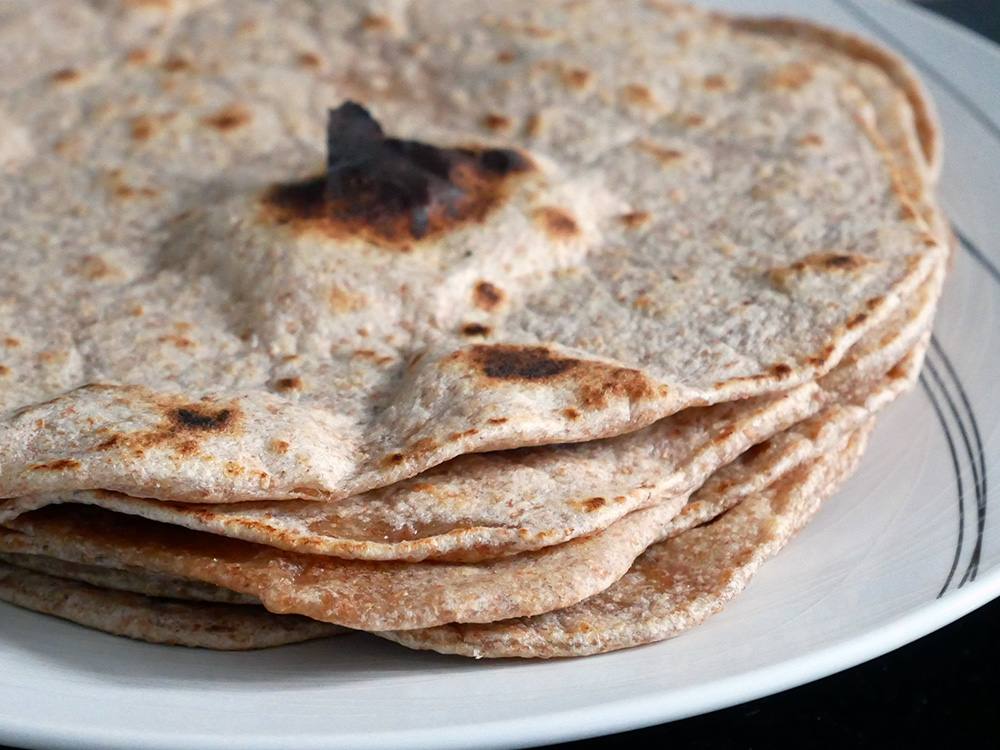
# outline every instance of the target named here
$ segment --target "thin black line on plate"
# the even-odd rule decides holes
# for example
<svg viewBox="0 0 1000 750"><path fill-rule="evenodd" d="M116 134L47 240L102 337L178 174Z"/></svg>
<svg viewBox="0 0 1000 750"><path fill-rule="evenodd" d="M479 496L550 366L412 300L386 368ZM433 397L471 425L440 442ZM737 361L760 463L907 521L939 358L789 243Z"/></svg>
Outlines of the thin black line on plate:
<svg viewBox="0 0 1000 750"><path fill-rule="evenodd" d="M931 342L932 348L942 363L949 378L953 384L969 423L975 448L969 444L968 436L951 397L937 373L936 369L932 369L931 373L939 383L959 424L963 440L970 459L975 486L976 504L976 531L977 539L969 566L959 585L974 580L977 574L982 551L986 522L988 498L987 470L983 445L977 419L965 389L954 367L937 337L932 335Z"/></svg>
<svg viewBox="0 0 1000 750"><path fill-rule="evenodd" d="M943 586L936 596L941 599L949 587L956 573L961 555L964 542L964 528L965 524L964 507L964 491L958 457L950 430L944 414L925 374L921 373L919 380L929 400L944 434L951 457L956 479L958 499L959 521L955 554L950 569Z"/></svg>
<svg viewBox="0 0 1000 750"><path fill-rule="evenodd" d="M911 47L894 34L873 16L856 5L853 0L833 0L842 8L857 19L873 33L881 37L905 55L928 77L940 84L944 90L969 112L971 116L975 119L1000 142L1000 126L995 122L969 97L965 94L948 78L929 63Z"/></svg>
<svg viewBox="0 0 1000 750"><path fill-rule="evenodd" d="M952 230L962 246L975 260L979 262L997 283L1000 284L1000 271L972 241L968 236L964 233L953 223Z"/></svg>

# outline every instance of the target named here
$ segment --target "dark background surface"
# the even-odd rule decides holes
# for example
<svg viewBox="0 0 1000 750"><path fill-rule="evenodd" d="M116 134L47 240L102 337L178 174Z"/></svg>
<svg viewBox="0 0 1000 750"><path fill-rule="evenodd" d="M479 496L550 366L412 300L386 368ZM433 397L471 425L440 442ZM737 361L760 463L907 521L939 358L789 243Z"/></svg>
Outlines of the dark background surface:
<svg viewBox="0 0 1000 750"><path fill-rule="evenodd" d="M550 750L602 750L622 747L705 748L768 748L787 744L792 747L925 747L944 736L948 745L971 741L985 748L1000 740L1000 600L996 600L939 631L873 661L798 688L735 707L676 722L605 737L549 746ZM919 3L1000 43L1000 0L930 0Z"/></svg>
<svg viewBox="0 0 1000 750"><path fill-rule="evenodd" d="M550 750L602 750L621 747L704 748L719 749L789 747L824 748L949 746L971 741L980 747L993 747L1000 739L1000 600L996 600L947 627L880 658L810 684L735 707L676 722L600 738L549 746ZM921 5L1000 43L1000 0L926 0Z"/></svg>

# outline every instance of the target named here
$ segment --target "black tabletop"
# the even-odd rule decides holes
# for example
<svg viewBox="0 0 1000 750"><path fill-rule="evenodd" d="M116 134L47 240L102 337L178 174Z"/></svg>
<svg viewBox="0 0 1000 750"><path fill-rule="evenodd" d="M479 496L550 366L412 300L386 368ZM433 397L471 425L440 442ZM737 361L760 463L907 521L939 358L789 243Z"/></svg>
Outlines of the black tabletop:
<svg viewBox="0 0 1000 750"><path fill-rule="evenodd" d="M1000 694L1000 601L996 600L935 633L877 659L810 684L735 707L676 722L603 737L549 746L553 750L602 750L606 748L657 746L679 748L763 748L776 746L778 740L792 747L844 747L925 746L934 735L956 741L975 739L981 747L1000 738L1000 712L995 701ZM923 5L1000 43L1000 0L924 0Z"/></svg>

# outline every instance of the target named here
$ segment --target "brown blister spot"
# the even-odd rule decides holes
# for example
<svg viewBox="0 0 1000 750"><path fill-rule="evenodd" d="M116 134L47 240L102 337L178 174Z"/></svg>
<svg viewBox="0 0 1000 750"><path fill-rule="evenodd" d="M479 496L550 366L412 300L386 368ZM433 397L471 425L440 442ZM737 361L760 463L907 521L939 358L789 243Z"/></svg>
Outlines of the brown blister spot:
<svg viewBox="0 0 1000 750"><path fill-rule="evenodd" d="M224 107L213 114L201 119L203 125L216 129L222 132L231 132L248 124L252 118L252 114L246 106L240 103L234 102Z"/></svg>
<svg viewBox="0 0 1000 750"><path fill-rule="evenodd" d="M517 54L510 50L501 50L496 57L497 62L505 65L514 62L517 58Z"/></svg>
<svg viewBox="0 0 1000 750"><path fill-rule="evenodd" d="M447 442L455 442L467 437L473 436L479 433L478 429L473 428L462 432L455 432L450 434L447 438Z"/></svg>
<svg viewBox="0 0 1000 750"><path fill-rule="evenodd" d="M162 64L164 70L171 73L176 73L186 71L190 71L194 69L193 63L189 60L180 56L171 56L165 60Z"/></svg>
<svg viewBox="0 0 1000 750"><path fill-rule="evenodd" d="M82 77L82 73L76 69L66 68L55 72L51 76L52 82L58 84L70 84L79 81Z"/></svg>
<svg viewBox="0 0 1000 750"><path fill-rule="evenodd" d="M490 418L488 421L489 424L494 425L498 425L503 424L510 420L507 418Z"/></svg>
<svg viewBox="0 0 1000 750"><path fill-rule="evenodd" d="M9 337L5 337L4 342L5 346L9 348L15 348L21 346L21 341L16 338L7 336Z"/></svg>
<svg viewBox="0 0 1000 750"><path fill-rule="evenodd" d="M564 417L570 420L576 420L581 417L581 413L577 409L571 408L565 408L562 413Z"/></svg>
<svg viewBox="0 0 1000 750"><path fill-rule="evenodd" d="M11 374L12 370L8 366L0 364L0 376L6 376Z"/></svg>
<svg viewBox="0 0 1000 750"><path fill-rule="evenodd" d="M82 465L80 461L74 459L64 458L45 463L31 464L28 468L29 471L69 471L79 469Z"/></svg>
<svg viewBox="0 0 1000 750"><path fill-rule="evenodd" d="M619 219L624 226L629 229L637 229L649 223L653 216L647 211L633 211L620 216Z"/></svg>
<svg viewBox="0 0 1000 750"><path fill-rule="evenodd" d="M545 231L549 238L555 241L564 241L577 238L581 234L579 226L573 215L563 208L552 206L546 206L536 210L533 215L536 224Z"/></svg>
<svg viewBox="0 0 1000 750"><path fill-rule="evenodd" d="M196 455L200 452L200 444L195 440L183 440L177 444L175 450L178 455L182 457L188 457Z"/></svg>
<svg viewBox="0 0 1000 750"><path fill-rule="evenodd" d="M274 439L269 445L270 450L275 453L283 455L288 453L291 447L290 443L284 440L278 439Z"/></svg>
<svg viewBox="0 0 1000 750"><path fill-rule="evenodd" d="M481 123L483 127L494 132L502 132L510 130L513 126L513 122L509 117L496 113L489 113L482 117Z"/></svg>
<svg viewBox="0 0 1000 750"><path fill-rule="evenodd" d="M144 65L150 63L152 56L152 52L147 48L139 47L141 48L135 48L129 51L126 56L126 63L134 65Z"/></svg>
<svg viewBox="0 0 1000 750"><path fill-rule="evenodd" d="M775 376L781 378L785 378L792 374L793 368L787 364L783 363L777 363L770 368L770 372Z"/></svg>
<svg viewBox="0 0 1000 750"><path fill-rule="evenodd" d="M560 79L566 87L576 90L581 90L587 87L593 79L593 74L588 70L580 68L563 69L560 73Z"/></svg>
<svg viewBox="0 0 1000 750"><path fill-rule="evenodd" d="M317 53L311 52L304 52L299 55L297 59L299 65L304 68L313 69L319 68L322 64L322 58Z"/></svg>
<svg viewBox="0 0 1000 750"><path fill-rule="evenodd" d="M542 114L536 112L529 115L525 121L524 132L528 137L535 138L539 137L542 133L545 127L545 121Z"/></svg>
<svg viewBox="0 0 1000 750"><path fill-rule="evenodd" d="M655 158L663 166L669 166L674 164L684 156L683 152L677 149L669 148L648 140L643 139L635 142L636 147Z"/></svg>
<svg viewBox="0 0 1000 750"><path fill-rule="evenodd" d="M148 140L154 136L159 128L159 123L157 119L149 115L140 115L133 119L131 125L131 136L134 140L143 141Z"/></svg>
<svg viewBox="0 0 1000 750"><path fill-rule="evenodd" d="M224 475L230 478L235 478L241 476L245 471L245 467L236 462L230 461L225 463L223 470Z"/></svg>
<svg viewBox="0 0 1000 750"><path fill-rule="evenodd" d="M824 145L825 142L821 135L814 133L807 133L798 140L799 145L806 147L818 147Z"/></svg>
<svg viewBox="0 0 1000 750"><path fill-rule="evenodd" d="M689 113L683 117L682 121L686 126L693 127L699 127L705 124L707 120L705 116L698 113Z"/></svg>
<svg viewBox="0 0 1000 750"><path fill-rule="evenodd" d="M723 74L711 74L704 77L701 82L702 87L706 90L715 92L728 90L730 87L730 82Z"/></svg>
<svg viewBox="0 0 1000 750"><path fill-rule="evenodd" d="M327 299L331 311L337 313L356 312L369 308L369 300L367 296L362 293L343 288L335 284L329 288Z"/></svg>
<svg viewBox="0 0 1000 750"><path fill-rule="evenodd" d="M814 76L813 69L807 63L790 63L764 76L762 86L769 89L783 89L793 91L801 90L812 81Z"/></svg>
<svg viewBox="0 0 1000 750"><path fill-rule="evenodd" d="M386 31L391 30L393 25L391 19L387 16L380 14L372 14L365 17L362 21L361 26L363 30L373 32Z"/></svg>
<svg viewBox="0 0 1000 750"><path fill-rule="evenodd" d="M477 323L467 323L462 325L460 331L463 336L489 336L492 331L490 327Z"/></svg>
<svg viewBox="0 0 1000 750"><path fill-rule="evenodd" d="M69 268L70 272L93 281L124 278L124 274L121 270L98 255L87 254Z"/></svg>
<svg viewBox="0 0 1000 750"><path fill-rule="evenodd" d="M284 393L301 390L305 387L301 377L287 377L276 380L274 384L275 390Z"/></svg>
<svg viewBox="0 0 1000 750"><path fill-rule="evenodd" d="M625 102L631 105L648 108L655 106L655 98L651 90L643 84L632 83L623 87L622 94Z"/></svg>
<svg viewBox="0 0 1000 750"><path fill-rule="evenodd" d="M485 281L480 281L475 286L473 292L473 301L476 307L485 311L493 311L502 304L505 296L502 290L490 283Z"/></svg>

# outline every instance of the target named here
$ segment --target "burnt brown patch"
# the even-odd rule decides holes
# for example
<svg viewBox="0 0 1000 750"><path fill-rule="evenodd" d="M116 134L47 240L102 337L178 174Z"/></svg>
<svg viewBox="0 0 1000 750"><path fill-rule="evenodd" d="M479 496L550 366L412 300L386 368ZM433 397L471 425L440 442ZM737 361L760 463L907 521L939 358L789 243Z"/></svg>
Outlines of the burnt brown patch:
<svg viewBox="0 0 1000 750"><path fill-rule="evenodd" d="M238 129L248 124L252 119L252 113L245 105L238 103L231 103L214 113L202 119L202 124L223 132L230 132Z"/></svg>
<svg viewBox="0 0 1000 750"><path fill-rule="evenodd" d="M628 368L618 368L600 363L587 363L587 368L581 375L577 393L581 405L588 410L595 410L605 408L611 399L625 399L632 403L655 397L656 391L649 379L640 371Z"/></svg>
<svg viewBox="0 0 1000 750"><path fill-rule="evenodd" d="M418 241L431 238L466 225L481 223L508 198L516 177L535 169L531 161L518 151L489 148L440 148L420 142L386 137L379 123L361 106L350 101L329 113L327 174L297 182L275 185L262 196L260 221L285 226L297 233L319 232L335 239L360 239L385 248L410 252Z"/></svg>
<svg viewBox="0 0 1000 750"><path fill-rule="evenodd" d="M69 471L79 469L82 465L80 461L74 459L64 458L49 462L33 464L28 467L28 471Z"/></svg>
<svg viewBox="0 0 1000 750"><path fill-rule="evenodd" d="M475 367L487 377L505 380L524 380L533 381L549 379L571 370L580 364L580 360L557 356L544 346L522 346L506 344L497 345L478 345L471 348L467 353Z"/></svg>
<svg viewBox="0 0 1000 750"><path fill-rule="evenodd" d="M489 327L478 323L465 323L460 330L462 335L467 336L489 336L493 330Z"/></svg>
<svg viewBox="0 0 1000 750"><path fill-rule="evenodd" d="M619 219L624 226L629 229L637 229L642 227L649 223L652 219L652 215L646 211L633 211L620 216Z"/></svg>
<svg viewBox="0 0 1000 750"><path fill-rule="evenodd" d="M288 377L279 379L275 381L274 386L275 390L284 393L302 390L304 387L304 383L301 377Z"/></svg>
<svg viewBox="0 0 1000 750"><path fill-rule="evenodd" d="M562 207L546 206L536 210L533 215L536 224L545 231L550 238L556 241L562 241L574 239L580 236L581 232L578 224L574 216Z"/></svg>
<svg viewBox="0 0 1000 750"><path fill-rule="evenodd" d="M489 424L494 425L498 425L503 424L510 420L507 418L490 418L488 421Z"/></svg>
<svg viewBox="0 0 1000 750"><path fill-rule="evenodd" d="M178 408L168 413L168 417L177 428L188 430L211 431L223 431L234 417L233 410L226 408L212 411L199 403L188 408Z"/></svg>
<svg viewBox="0 0 1000 750"><path fill-rule="evenodd" d="M581 417L581 413L577 409L573 408L565 408L562 413L565 418L575 421Z"/></svg>
<svg viewBox="0 0 1000 750"><path fill-rule="evenodd" d="M793 370L792 367L784 363L777 363L770 368L770 372L775 376L781 378L785 378L792 374Z"/></svg>
<svg viewBox="0 0 1000 750"><path fill-rule="evenodd" d="M473 292L473 301L476 307L485 311L494 311L503 301L505 296L502 290L490 283L485 281L480 281L475 286Z"/></svg>
<svg viewBox="0 0 1000 750"><path fill-rule="evenodd" d="M594 497L582 501L582 507L584 511L589 513L594 512L605 506L607 503L606 499L602 497Z"/></svg>
<svg viewBox="0 0 1000 750"><path fill-rule="evenodd" d="M0 364L0 376L6 376L11 374L12 370L8 366Z"/></svg>

